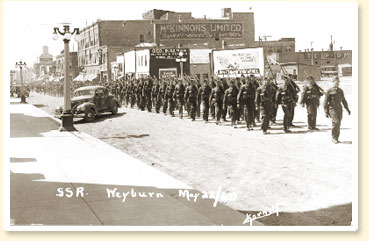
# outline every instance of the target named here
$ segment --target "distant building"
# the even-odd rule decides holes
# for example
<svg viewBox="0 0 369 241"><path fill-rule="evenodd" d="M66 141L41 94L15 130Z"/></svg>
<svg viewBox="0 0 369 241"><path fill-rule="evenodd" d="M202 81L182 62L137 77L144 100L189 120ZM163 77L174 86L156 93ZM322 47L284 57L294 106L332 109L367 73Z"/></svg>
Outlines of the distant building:
<svg viewBox="0 0 369 241"><path fill-rule="evenodd" d="M69 55L69 62L70 76L72 80L77 77L79 72L78 65L77 52L70 52ZM60 54L56 56L55 65L55 77L63 77L64 75L64 53L64 49Z"/></svg>
<svg viewBox="0 0 369 241"><path fill-rule="evenodd" d="M45 75L49 75L53 73L53 68L54 64L53 59L53 55L51 55L48 51L48 47L46 46L43 47L43 52L41 56L39 56L39 59L37 63L35 64L34 65L34 72L36 75L37 76Z"/></svg>
<svg viewBox="0 0 369 241"><path fill-rule="evenodd" d="M193 18L191 12L174 12L170 11L153 9L143 14L143 20L111 21L103 21L99 20L95 23L82 29L81 34L82 38L78 42L78 65L84 68L87 74L92 74L104 82L112 79L111 62L116 61L116 56L123 53L137 48L137 45L151 44L151 46L161 46L165 48L175 48L179 47L184 48L238 48L251 47L255 45L254 38L255 33L254 24L254 13L250 12L238 13L236 12L232 13L231 9L225 10L227 17L221 19Z"/></svg>
<svg viewBox="0 0 369 241"><path fill-rule="evenodd" d="M268 41L264 40L260 37L259 36L259 41L255 42L255 46L262 47L263 47L265 56L269 56L275 60L279 62L282 60L284 56L295 52L295 38L282 38L279 40Z"/></svg>

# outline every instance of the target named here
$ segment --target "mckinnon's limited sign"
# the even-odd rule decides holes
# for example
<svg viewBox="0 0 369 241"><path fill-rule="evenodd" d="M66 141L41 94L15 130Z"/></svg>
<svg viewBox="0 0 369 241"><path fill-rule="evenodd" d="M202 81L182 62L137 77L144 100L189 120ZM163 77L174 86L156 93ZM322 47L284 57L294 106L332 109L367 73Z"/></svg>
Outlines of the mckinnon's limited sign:
<svg viewBox="0 0 369 241"><path fill-rule="evenodd" d="M242 23L180 23L176 24L158 24L158 27L160 39L185 39L208 38L214 38L216 33L218 33L220 38L242 38L242 27L243 29Z"/></svg>

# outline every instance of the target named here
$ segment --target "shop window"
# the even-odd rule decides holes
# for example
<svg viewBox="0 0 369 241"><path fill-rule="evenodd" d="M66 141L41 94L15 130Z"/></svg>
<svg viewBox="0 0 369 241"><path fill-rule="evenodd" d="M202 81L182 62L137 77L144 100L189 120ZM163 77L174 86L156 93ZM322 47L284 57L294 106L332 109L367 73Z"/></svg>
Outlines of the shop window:
<svg viewBox="0 0 369 241"><path fill-rule="evenodd" d="M206 73L204 74L203 75L203 79L208 79L208 74Z"/></svg>

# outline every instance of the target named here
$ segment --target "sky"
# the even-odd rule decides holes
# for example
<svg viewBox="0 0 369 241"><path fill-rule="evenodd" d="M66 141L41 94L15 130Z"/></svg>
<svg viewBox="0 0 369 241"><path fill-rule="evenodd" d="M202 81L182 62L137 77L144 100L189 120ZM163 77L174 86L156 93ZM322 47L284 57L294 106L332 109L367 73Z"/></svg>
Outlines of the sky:
<svg viewBox="0 0 369 241"><path fill-rule="evenodd" d="M60 38L56 41L52 40L53 27L61 27L61 23L67 19L71 21L73 27L85 27L98 19L105 20L125 20L142 19L142 13L154 9L159 9L183 12L192 12L192 17L204 17L216 19L221 17L221 8L232 8L232 12L254 12L255 30L255 41L259 36L268 35L272 37L268 40L277 40L283 37L294 37L296 41L296 51L312 47L316 50L328 49L331 34L337 50L341 48L353 50L357 48L358 36L358 14L357 5L354 1L348 2L290 2L222 1L202 2L196 1L168 1L162 2L146 1L119 1L89 2L85 1L75 2L4 2L3 14L4 72L15 68L15 62L21 59L32 65L42 53L42 46L47 45L51 54L55 56L63 49L63 43ZM71 41L70 50L77 50L76 43Z"/></svg>

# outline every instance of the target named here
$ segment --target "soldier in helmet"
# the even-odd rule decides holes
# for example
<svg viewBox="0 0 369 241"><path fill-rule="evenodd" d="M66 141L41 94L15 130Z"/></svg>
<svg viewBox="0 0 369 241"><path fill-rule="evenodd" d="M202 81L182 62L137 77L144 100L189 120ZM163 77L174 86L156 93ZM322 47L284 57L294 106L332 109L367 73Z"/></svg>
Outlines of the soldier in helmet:
<svg viewBox="0 0 369 241"><path fill-rule="evenodd" d="M254 111L255 107L255 88L253 84L252 83L250 78L247 78L245 83L241 86L237 99L237 104L239 109L243 109L243 114L246 125L248 130L252 130L253 128Z"/></svg>
<svg viewBox="0 0 369 241"><path fill-rule="evenodd" d="M283 85L278 89L276 96L276 100L278 104L281 104L284 114L284 119L283 123L284 127L284 131L287 133L291 132L289 129L291 125L292 110L294 107L294 102L295 90L291 84L289 79L288 76L283 76L282 78L284 81Z"/></svg>
<svg viewBox="0 0 369 241"><path fill-rule="evenodd" d="M327 118L331 117L332 121L332 140L335 144L339 143L340 128L342 117L342 104L347 111L350 116L351 112L348 106L348 104L344 96L344 92L343 91L339 86L340 81L338 77L335 77L333 81L333 87L329 89L326 93L324 101L324 109Z"/></svg>
<svg viewBox="0 0 369 241"><path fill-rule="evenodd" d="M237 114L236 112L237 108L237 102L238 90L235 84L235 82L232 78L232 80L230 80L231 86L225 91L223 104L223 108L225 108L227 106L230 112L231 117L232 121L231 126L234 126L232 127L236 128Z"/></svg>
<svg viewBox="0 0 369 241"><path fill-rule="evenodd" d="M269 132L267 131L269 126L270 119L272 108L274 95L274 90L268 78L264 78L262 82L262 85L257 89L255 99L256 105L256 109L260 110L262 123L261 128L263 132L263 134L268 134Z"/></svg>
<svg viewBox="0 0 369 241"><path fill-rule="evenodd" d="M167 88L165 95L169 105L169 113L172 117L176 116L174 115L175 103L175 97L174 99L175 88L176 82L173 78L170 82L170 83Z"/></svg>
<svg viewBox="0 0 369 241"><path fill-rule="evenodd" d="M308 83L303 89L301 96L300 104L304 107L306 103L307 110L308 128L310 130L319 130L316 127L317 110L320 102L320 98L323 94L315 82L313 77L309 76L307 79Z"/></svg>

